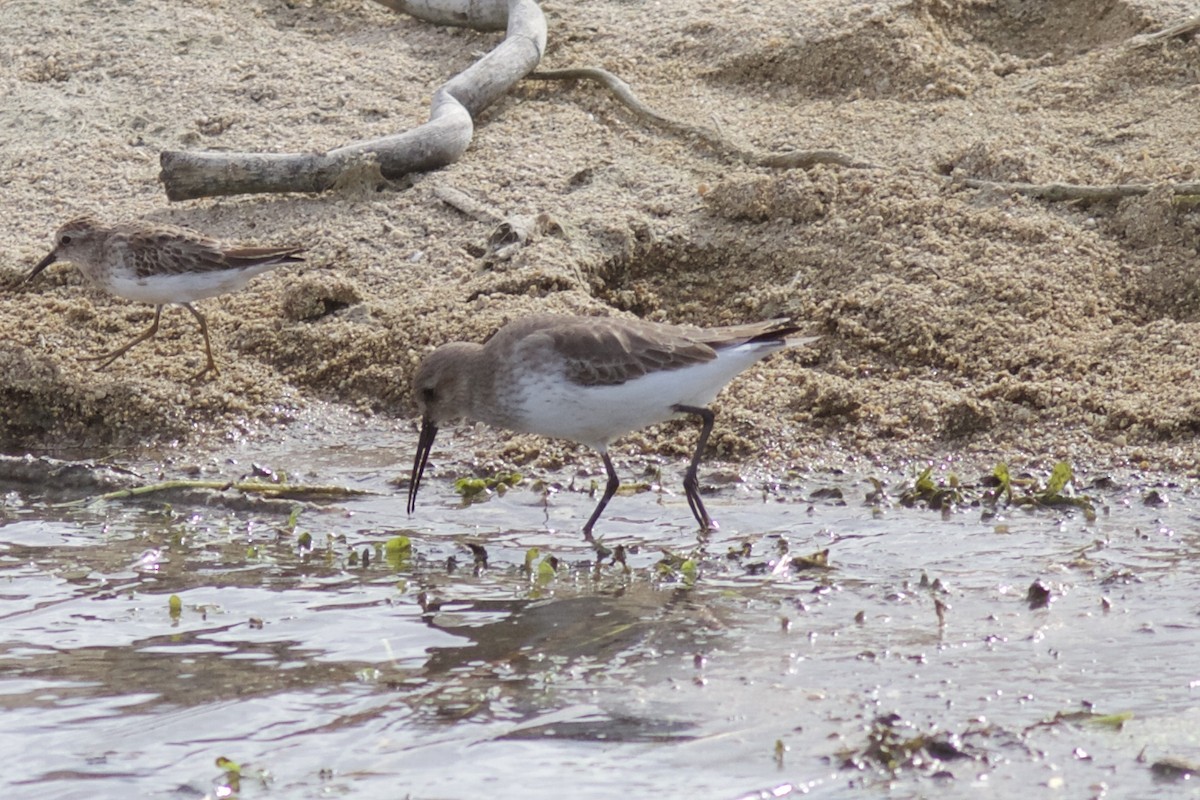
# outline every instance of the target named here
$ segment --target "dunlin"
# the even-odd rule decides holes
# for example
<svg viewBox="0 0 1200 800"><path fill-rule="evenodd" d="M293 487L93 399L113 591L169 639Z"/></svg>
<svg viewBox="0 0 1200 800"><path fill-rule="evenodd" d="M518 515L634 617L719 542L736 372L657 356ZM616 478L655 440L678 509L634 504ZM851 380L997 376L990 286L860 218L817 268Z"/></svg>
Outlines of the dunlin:
<svg viewBox="0 0 1200 800"><path fill-rule="evenodd" d="M74 263L90 283L119 297L156 305L152 326L129 343L113 351L83 359L103 362L96 369L103 369L137 345L153 337L157 332L163 304L174 303L185 307L198 321L204 340L206 365L193 379L218 370L212 354L206 320L191 302L240 289L253 277L278 265L303 261L301 246L249 247L226 244L182 228L136 222L107 225L91 217L80 217L67 222L56 232L55 247L26 277L28 282L56 260Z"/></svg>
<svg viewBox="0 0 1200 800"><path fill-rule="evenodd" d="M607 449L612 441L628 433L682 414L698 416L703 425L683 483L690 509L703 530L717 527L700 500L697 470L714 422L714 412L706 407L731 379L770 353L817 340L792 336L801 329L782 319L737 326L702 329L625 319L566 316L535 316L507 323L483 344L456 342L441 346L426 358L415 375L413 390L423 421L409 489L407 512L413 513L419 485L440 424L465 417L505 429L576 441L600 451L609 478L603 495L583 529L585 538L591 541L593 528L620 483Z"/></svg>

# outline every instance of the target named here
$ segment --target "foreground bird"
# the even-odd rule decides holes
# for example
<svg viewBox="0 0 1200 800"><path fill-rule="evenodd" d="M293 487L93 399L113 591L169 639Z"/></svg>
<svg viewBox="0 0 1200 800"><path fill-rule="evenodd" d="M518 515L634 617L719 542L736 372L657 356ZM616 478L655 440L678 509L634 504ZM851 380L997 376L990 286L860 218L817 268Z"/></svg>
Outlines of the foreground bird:
<svg viewBox="0 0 1200 800"><path fill-rule="evenodd" d="M420 483L439 425L462 417L515 431L571 440L600 451L609 478L603 495L582 531L590 542L594 525L620 484L607 448L619 436L680 415L696 415L703 425L683 483L690 509L704 531L716 528L700 498L697 470L714 422L714 412L706 408L728 381L761 359L781 349L808 344L818 338L789 338L801 329L782 319L729 327L702 329L627 319L544 315L512 321L481 344L457 342L438 347L418 368L412 389L423 421L411 477L407 510L413 512Z"/></svg>
<svg viewBox="0 0 1200 800"><path fill-rule="evenodd" d="M156 305L152 326L123 347L85 360L101 360L97 369L103 369L137 345L156 335L163 304L176 303L187 309L198 321L204 340L206 366L192 378L197 380L208 372L219 373L213 357L205 318L190 303L242 288L252 277L282 264L302 262L302 246L248 247L226 244L182 228L136 222L107 225L86 215L63 224L56 233L54 249L25 277L28 282L57 260L74 263L91 284L120 297Z"/></svg>

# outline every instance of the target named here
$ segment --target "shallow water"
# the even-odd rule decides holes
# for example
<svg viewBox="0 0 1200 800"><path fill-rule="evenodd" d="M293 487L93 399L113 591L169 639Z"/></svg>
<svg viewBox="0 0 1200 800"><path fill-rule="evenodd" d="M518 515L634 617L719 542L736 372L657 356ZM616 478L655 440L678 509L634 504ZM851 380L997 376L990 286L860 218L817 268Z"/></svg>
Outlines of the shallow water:
<svg viewBox="0 0 1200 800"><path fill-rule="evenodd" d="M607 547L626 546L626 564L603 563L577 533L595 501L583 490L544 491L532 482L464 508L445 475L454 438L440 444L416 515L404 514L404 491L390 482L407 471L412 434L352 429L328 437L285 434L272 441L237 445L197 467L207 477L238 478L256 460L303 482L346 485L374 494L306 506L290 526L289 503L171 502L152 497L69 506L28 486L0 487L0 738L9 797L168 796L556 797L1009 796L1030 787L1060 788L1062 796L1177 796L1193 787L1153 764L1165 758L1200 761L1197 490L1125 475L1096 496L1100 514L1090 523L1079 512L964 509L946 513L863 500L873 487L865 477L814 473L783 484L723 483L705 500L722 529L699 538L678 485L680 465L664 466L664 488L616 497L597 530ZM174 477L197 468L176 459L130 465ZM827 548L830 569L799 569L789 559ZM399 534L411 539L411 555L389 558L383 544ZM1049 606L1032 609L1026 594L1036 580L1051 591ZM1133 714L1121 725L1081 714ZM1152 488L1168 499L1165 507L1142 504ZM216 763L221 757L240 764L240 780ZM840 489L843 498L810 499L817 489ZM911 476L882 476L892 488ZM485 567L468 545L486 548Z"/></svg>

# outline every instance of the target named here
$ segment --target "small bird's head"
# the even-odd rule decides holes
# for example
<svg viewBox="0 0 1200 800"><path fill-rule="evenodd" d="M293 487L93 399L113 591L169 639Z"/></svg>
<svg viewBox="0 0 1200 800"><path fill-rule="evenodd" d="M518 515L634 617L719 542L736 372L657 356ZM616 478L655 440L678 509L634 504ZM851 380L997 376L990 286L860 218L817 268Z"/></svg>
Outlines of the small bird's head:
<svg viewBox="0 0 1200 800"><path fill-rule="evenodd" d="M417 370L413 383L413 395L423 421L410 482L407 510L413 512L420 482L440 424L466 416L469 412L473 375L471 367L481 348L478 344L452 343L441 346L427 357Z"/></svg>
<svg viewBox="0 0 1200 800"><path fill-rule="evenodd" d="M469 410L473 376L471 366L481 347L476 344L457 342L441 346L428 356L418 368L413 381L414 398L422 418L438 424L455 420L467 415Z"/></svg>
<svg viewBox="0 0 1200 800"><path fill-rule="evenodd" d="M30 281L51 264L57 261L66 261L78 264L85 264L95 259L107 229L97 219L87 216L83 216L71 220L61 226L56 233L54 249L34 267L25 280Z"/></svg>

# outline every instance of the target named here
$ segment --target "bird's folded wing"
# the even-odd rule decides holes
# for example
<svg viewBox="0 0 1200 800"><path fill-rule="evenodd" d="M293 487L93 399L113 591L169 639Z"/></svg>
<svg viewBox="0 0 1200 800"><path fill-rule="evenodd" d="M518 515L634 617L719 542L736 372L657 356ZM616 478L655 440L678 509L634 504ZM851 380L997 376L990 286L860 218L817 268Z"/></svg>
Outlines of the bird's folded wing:
<svg viewBox="0 0 1200 800"><path fill-rule="evenodd" d="M565 360L567 379L584 386L617 385L654 372L674 370L688 365L710 361L716 357L715 351L707 345L669 327L625 319L589 318L567 326L558 326L546 331L557 354Z"/></svg>
<svg viewBox="0 0 1200 800"><path fill-rule="evenodd" d="M126 231L118 229L118 235L126 238L126 259L132 262L138 276L142 277L183 272L200 273L243 269L263 264L288 263L304 261L298 254L305 248L295 246L271 247L251 247L227 246L216 240L193 234L189 231L162 226L156 229L126 227Z"/></svg>

